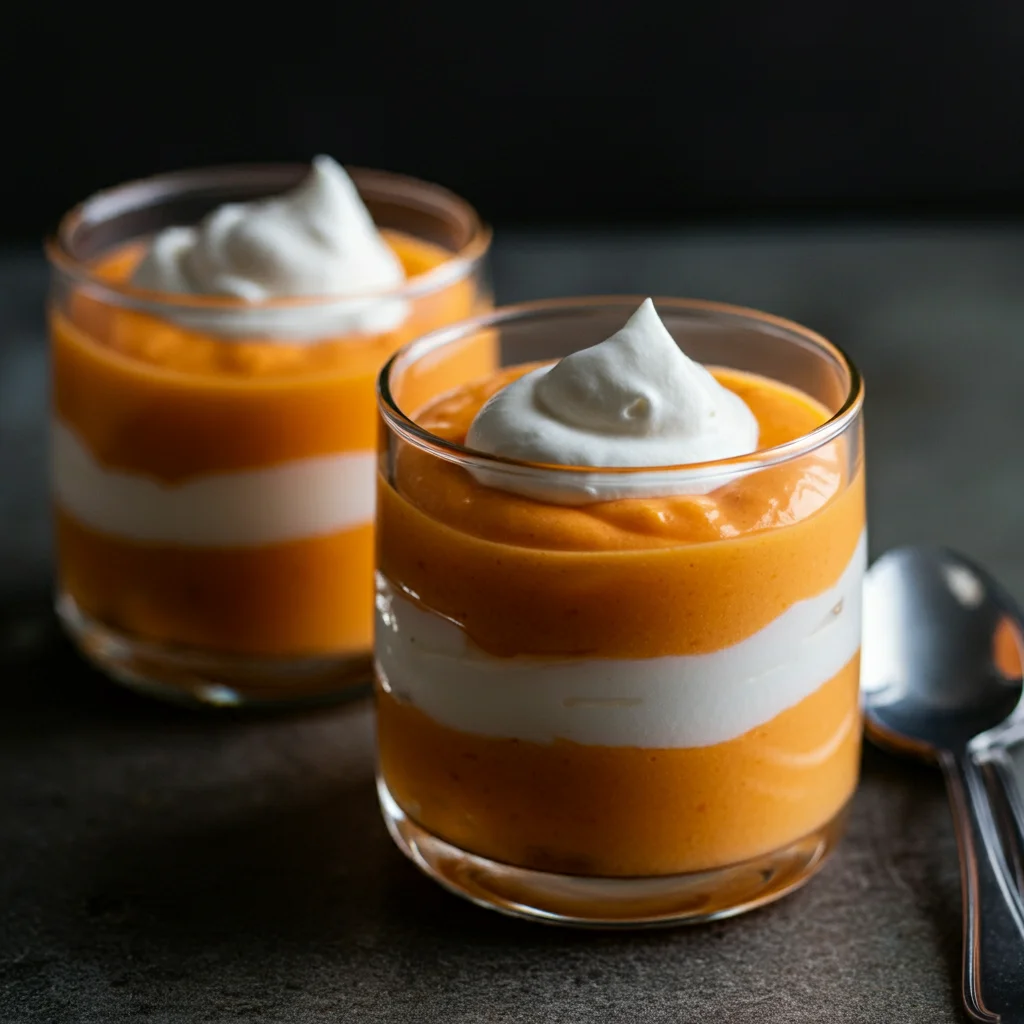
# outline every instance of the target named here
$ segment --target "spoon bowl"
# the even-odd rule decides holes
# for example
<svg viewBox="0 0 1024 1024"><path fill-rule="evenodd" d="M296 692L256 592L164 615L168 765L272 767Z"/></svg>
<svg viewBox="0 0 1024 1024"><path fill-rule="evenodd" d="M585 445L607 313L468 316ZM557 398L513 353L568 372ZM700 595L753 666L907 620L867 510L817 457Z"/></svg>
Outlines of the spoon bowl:
<svg viewBox="0 0 1024 1024"><path fill-rule="evenodd" d="M907 546L889 552L876 561L865 578L862 677L868 733L881 744L931 759L939 748L960 753L979 735L1004 723L1017 712L1024 689L1024 630L1020 611L1012 598L987 572L952 551Z"/></svg>

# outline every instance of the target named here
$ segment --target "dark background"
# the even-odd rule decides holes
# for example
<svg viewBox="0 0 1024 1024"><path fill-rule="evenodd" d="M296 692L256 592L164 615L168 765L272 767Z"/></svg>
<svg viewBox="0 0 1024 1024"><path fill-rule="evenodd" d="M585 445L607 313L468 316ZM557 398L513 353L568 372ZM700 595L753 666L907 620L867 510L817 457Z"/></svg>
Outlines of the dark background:
<svg viewBox="0 0 1024 1024"><path fill-rule="evenodd" d="M8 199L0 235L34 243L67 207L95 189L159 170L239 160L305 160L323 150L345 162L400 170L446 184L469 198L498 226L539 223L602 224L810 218L1020 218L1024 210L1024 3L1014 0L882 4L844 0L788 3L606 4L550 0L546 5L447 7L443 4L203 6L10 5L3 18L8 85L1 184Z"/></svg>

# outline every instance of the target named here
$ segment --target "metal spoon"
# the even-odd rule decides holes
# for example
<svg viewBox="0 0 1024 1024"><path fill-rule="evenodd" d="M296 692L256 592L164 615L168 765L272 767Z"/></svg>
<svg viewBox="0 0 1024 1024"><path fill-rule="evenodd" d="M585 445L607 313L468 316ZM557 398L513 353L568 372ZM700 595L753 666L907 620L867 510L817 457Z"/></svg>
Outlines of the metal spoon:
<svg viewBox="0 0 1024 1024"><path fill-rule="evenodd" d="M871 566L865 581L862 671L867 735L880 746L935 761L943 772L952 809L960 860L964 919L963 996L966 1009L976 1021L1024 1022L1024 905L1014 887L979 766L971 754L979 748L999 748L1001 732L1020 730L1024 639L1021 616L1014 601L987 573L951 551L911 547L890 551Z"/></svg>

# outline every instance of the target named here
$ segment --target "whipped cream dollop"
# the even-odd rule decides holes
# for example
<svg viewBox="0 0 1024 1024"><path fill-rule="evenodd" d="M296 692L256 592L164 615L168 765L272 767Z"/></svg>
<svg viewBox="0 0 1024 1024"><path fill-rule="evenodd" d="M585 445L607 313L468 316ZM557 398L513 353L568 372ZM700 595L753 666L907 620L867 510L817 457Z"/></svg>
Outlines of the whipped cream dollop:
<svg viewBox="0 0 1024 1024"><path fill-rule="evenodd" d="M662 467L725 459L757 450L759 429L755 416L741 398L718 383L707 369L684 354L661 321L651 299L647 299L616 334L595 346L571 354L554 365L531 371L493 395L480 409L467 434L466 446L483 453L558 466L601 468ZM681 481L678 474L664 473L643 481L636 474L532 473L513 467L473 467L470 472L483 484L559 504L577 504L621 498L707 492L724 483L723 478Z"/></svg>
<svg viewBox="0 0 1024 1024"><path fill-rule="evenodd" d="M274 336L285 338L312 338L348 333L378 333L396 328L407 315L407 302L379 295L398 288L407 280L401 262L381 236L349 175L329 156L315 157L310 174L291 192L261 200L221 205L195 226L170 227L157 234L131 278L133 286L177 295L230 297L254 308L211 309L199 307L174 309L173 318L184 325L230 337ZM287 303L271 308L259 306L275 300L313 298L325 301Z"/></svg>

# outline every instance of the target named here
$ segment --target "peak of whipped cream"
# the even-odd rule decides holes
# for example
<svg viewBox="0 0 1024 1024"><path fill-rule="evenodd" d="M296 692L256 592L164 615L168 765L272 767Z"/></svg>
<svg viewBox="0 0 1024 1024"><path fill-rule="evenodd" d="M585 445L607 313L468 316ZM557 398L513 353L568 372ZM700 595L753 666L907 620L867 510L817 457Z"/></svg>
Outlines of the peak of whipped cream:
<svg viewBox="0 0 1024 1024"><path fill-rule="evenodd" d="M755 416L741 398L718 383L706 368L685 356L661 321L651 299L647 299L616 334L595 346L571 354L554 365L531 371L493 395L481 408L468 430L466 446L484 453L557 466L601 468L667 467L724 459L753 452L757 449L759 429ZM534 473L494 467L472 469L480 483L558 504L578 504L622 498L711 491L723 480L674 482L670 472L657 481L640 481L634 474Z"/></svg>
<svg viewBox="0 0 1024 1024"><path fill-rule="evenodd" d="M324 337L348 333L377 333L395 328L407 316L407 302L394 298L371 297L400 287L407 278L400 261L381 236L349 175L330 156L316 156L309 174L292 192L256 201L221 205L195 226L167 228L156 235L131 278L133 286L177 295L220 296L241 300L235 309L176 308L172 317L183 325L229 337L266 336L288 339ZM323 299L267 308L260 305L277 299Z"/></svg>

